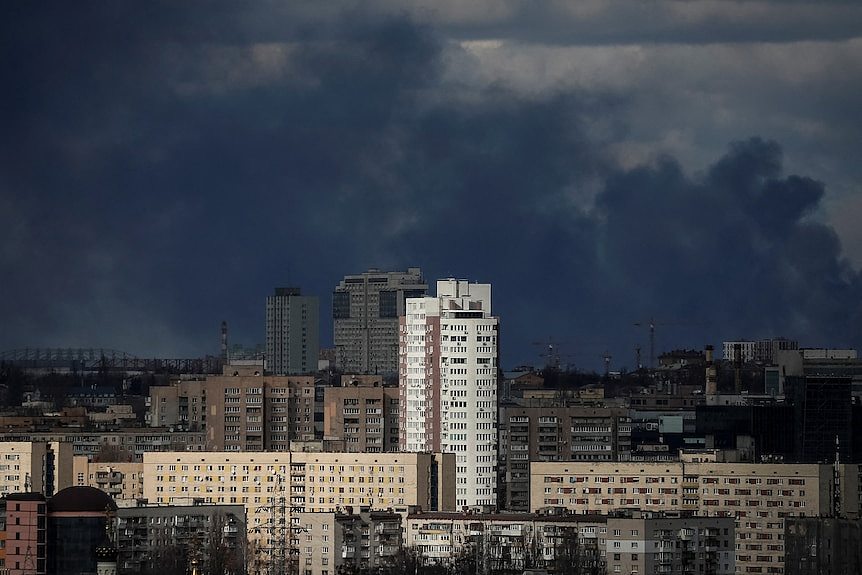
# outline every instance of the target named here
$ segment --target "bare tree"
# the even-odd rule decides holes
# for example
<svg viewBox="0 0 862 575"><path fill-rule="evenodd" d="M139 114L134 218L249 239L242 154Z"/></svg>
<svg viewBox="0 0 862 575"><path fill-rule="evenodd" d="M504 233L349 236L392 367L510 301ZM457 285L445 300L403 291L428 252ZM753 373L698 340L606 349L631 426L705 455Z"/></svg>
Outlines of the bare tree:
<svg viewBox="0 0 862 575"><path fill-rule="evenodd" d="M580 540L577 526L563 530L555 545L553 566L556 575L600 575L604 573L597 549L583 545Z"/></svg>
<svg viewBox="0 0 862 575"><path fill-rule="evenodd" d="M150 554L145 568L143 571L144 575L186 575L187 571L188 557L188 550L185 546L177 545L170 545Z"/></svg>
<svg viewBox="0 0 862 575"><path fill-rule="evenodd" d="M204 571L207 575L238 575L242 573L244 564L242 554L242 550L237 542L231 542L227 531L231 526L231 520L220 513L211 518L204 545L206 553L203 559Z"/></svg>

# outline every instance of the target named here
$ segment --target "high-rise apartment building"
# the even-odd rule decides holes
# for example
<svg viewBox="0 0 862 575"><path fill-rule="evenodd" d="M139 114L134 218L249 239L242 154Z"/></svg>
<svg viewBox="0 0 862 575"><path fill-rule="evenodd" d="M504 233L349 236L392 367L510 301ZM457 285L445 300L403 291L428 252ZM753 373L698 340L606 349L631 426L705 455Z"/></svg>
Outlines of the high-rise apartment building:
<svg viewBox="0 0 862 575"><path fill-rule="evenodd" d="M515 511L528 511L530 504L530 462L549 461L625 461L631 458L631 421L628 410L621 408L578 406L544 406L528 407L510 404L500 407L499 436L499 447L500 503L505 509Z"/></svg>
<svg viewBox="0 0 862 575"><path fill-rule="evenodd" d="M162 386L153 386L149 388L150 398L148 418L148 422L151 427L167 427L177 430L202 431L206 424L206 384L204 378L194 380L185 380Z"/></svg>
<svg viewBox="0 0 862 575"><path fill-rule="evenodd" d="M154 435L164 442L160 445L125 445L125 438L116 446L136 453L145 450L177 450L185 443L187 450L203 450L203 442L208 450L243 451L287 451L291 441L316 439L322 430L321 403L317 398L315 376L289 376L264 375L262 362L231 362L223 368L223 375L210 375L203 379L176 381L167 386L150 386L150 407L149 420L152 425L166 426L174 430L163 437ZM128 438L138 442L147 437L139 433ZM195 428L200 432L181 431Z"/></svg>
<svg viewBox="0 0 862 575"><path fill-rule="evenodd" d="M497 501L497 400L498 318L491 315L491 285L452 279L437 281L437 297L408 298L400 330L400 446L403 451L455 453L457 481L456 500L458 508L484 506L496 507Z"/></svg>
<svg viewBox="0 0 862 575"><path fill-rule="evenodd" d="M266 298L266 347L265 368L267 372L277 375L313 373L317 371L319 348L319 299L315 296L302 296L298 288L276 288L274 294Z"/></svg>
<svg viewBox="0 0 862 575"><path fill-rule="evenodd" d="M323 409L324 415L323 437L327 440L343 441L344 451L366 453L399 451L399 388L384 386L382 375L366 375L362 376L344 375L341 381L341 387L328 387L324 389Z"/></svg>
<svg viewBox="0 0 862 575"><path fill-rule="evenodd" d="M206 382L208 415L206 431L208 449L220 451L288 451L292 440L311 440L316 438L315 415L318 410L315 398L315 381L313 376L224 375L208 377Z"/></svg>
<svg viewBox="0 0 862 575"><path fill-rule="evenodd" d="M406 298L420 297L426 295L428 287L419 268L408 268L407 272L399 271L386 272L374 269L360 274L346 276L335 289L333 295L333 332L337 366L345 373L364 373L395 374L398 370L398 318L404 314Z"/></svg>

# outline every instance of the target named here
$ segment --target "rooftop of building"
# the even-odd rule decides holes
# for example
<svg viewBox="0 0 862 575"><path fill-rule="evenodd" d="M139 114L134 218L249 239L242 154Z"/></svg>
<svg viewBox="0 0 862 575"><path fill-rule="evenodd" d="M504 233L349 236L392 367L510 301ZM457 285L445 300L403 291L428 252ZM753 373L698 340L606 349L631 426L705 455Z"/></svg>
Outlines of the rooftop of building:
<svg viewBox="0 0 862 575"><path fill-rule="evenodd" d="M6 496L7 501L45 501L44 495L40 493L12 493Z"/></svg>
<svg viewBox="0 0 862 575"><path fill-rule="evenodd" d="M76 486L63 489L48 500L48 513L103 513L117 510L117 506L112 497L100 489L87 486Z"/></svg>

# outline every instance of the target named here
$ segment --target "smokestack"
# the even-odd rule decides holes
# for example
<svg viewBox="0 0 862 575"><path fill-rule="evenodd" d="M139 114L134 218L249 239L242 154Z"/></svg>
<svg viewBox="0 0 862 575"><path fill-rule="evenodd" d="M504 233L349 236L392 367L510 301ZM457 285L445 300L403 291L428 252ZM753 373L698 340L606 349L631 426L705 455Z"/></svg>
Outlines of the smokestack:
<svg viewBox="0 0 862 575"><path fill-rule="evenodd" d="M714 349L712 345L707 345L705 348L705 356L706 362L705 373L705 395L709 396L713 396L717 395L717 369L714 362Z"/></svg>
<svg viewBox="0 0 862 575"><path fill-rule="evenodd" d="M226 363L228 358L228 329L226 321L222 321L221 326L221 359Z"/></svg>
<svg viewBox="0 0 862 575"><path fill-rule="evenodd" d="M741 372L743 360L742 347L740 343L734 343L734 381L735 395L740 395L742 387L741 380Z"/></svg>

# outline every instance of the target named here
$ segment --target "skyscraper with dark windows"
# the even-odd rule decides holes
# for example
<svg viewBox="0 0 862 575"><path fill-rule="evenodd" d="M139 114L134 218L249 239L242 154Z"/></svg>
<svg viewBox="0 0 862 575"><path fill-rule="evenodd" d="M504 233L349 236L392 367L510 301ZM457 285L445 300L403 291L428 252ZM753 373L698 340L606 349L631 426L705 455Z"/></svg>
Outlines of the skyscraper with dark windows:
<svg viewBox="0 0 862 575"><path fill-rule="evenodd" d="M419 268L408 268L407 271L383 271L372 269L360 274L346 276L333 291L333 333L336 356L336 364L342 372L355 374L396 374L398 370L398 318L404 314L405 298L422 297L427 293L428 287Z"/></svg>
<svg viewBox="0 0 862 575"><path fill-rule="evenodd" d="M291 375L317 372L319 349L319 299L315 296L302 296L299 288L289 287L287 288L276 288L274 294L266 298L266 346L265 369L268 373L276 375Z"/></svg>

